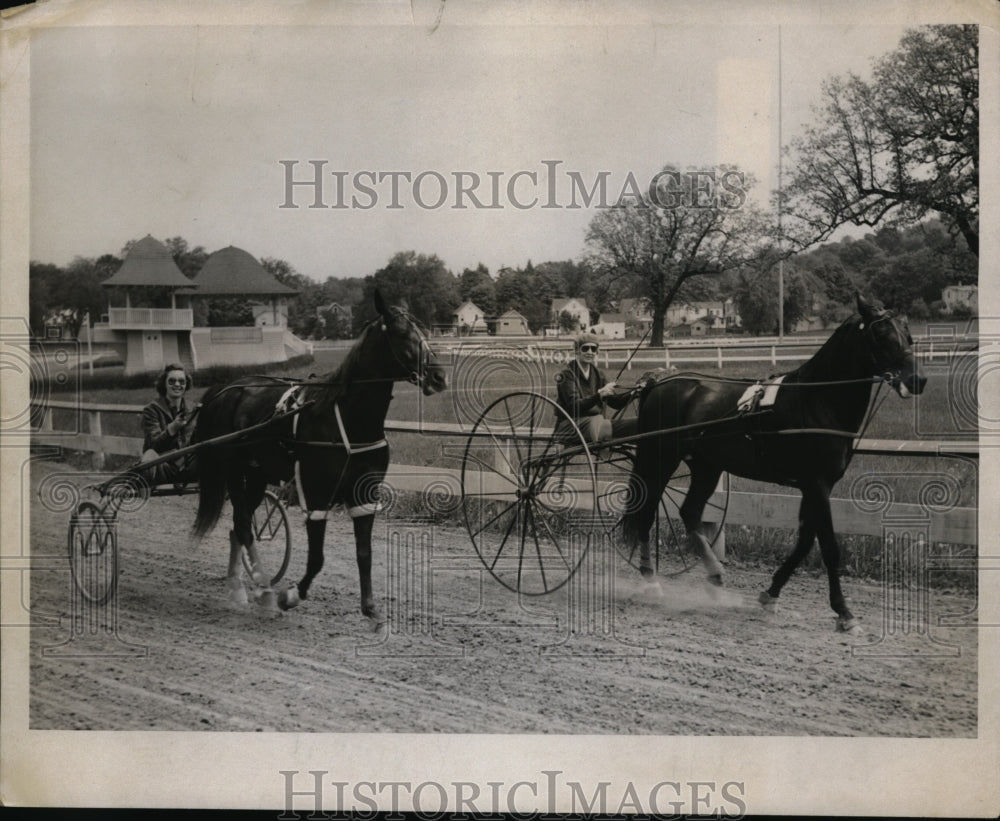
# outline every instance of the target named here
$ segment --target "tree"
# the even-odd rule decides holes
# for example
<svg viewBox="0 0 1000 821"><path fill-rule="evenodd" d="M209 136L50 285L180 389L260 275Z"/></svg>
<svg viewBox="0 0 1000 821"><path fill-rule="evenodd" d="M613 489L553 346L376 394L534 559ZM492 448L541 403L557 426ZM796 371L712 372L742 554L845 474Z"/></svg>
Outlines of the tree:
<svg viewBox="0 0 1000 821"><path fill-rule="evenodd" d="M735 295L735 300L744 330L754 335L778 333L779 328L777 312L778 274L773 267L769 266L762 271L749 268L741 271ZM792 328L800 320L808 316L811 306L810 292L802 275L795 271L786 271L784 273L783 308L783 322L785 328Z"/></svg>
<svg viewBox="0 0 1000 821"><path fill-rule="evenodd" d="M374 292L377 287L388 304L405 303L414 318L426 325L450 323L455 309L460 303L457 280L436 255L429 256L411 251L396 253L384 268L365 278L363 303L355 313L355 325L357 330L376 315L374 307Z"/></svg>
<svg viewBox="0 0 1000 821"><path fill-rule="evenodd" d="M487 267L481 263L474 269L465 268L458 278L458 286L459 296L462 301L471 301L481 309L486 316L495 316L497 307L496 285L491 276Z"/></svg>
<svg viewBox="0 0 1000 821"><path fill-rule="evenodd" d="M678 181L691 187L671 199L655 189L599 212L591 221L586 236L588 260L596 275L609 290L617 290L620 296L647 297L653 317L649 346L662 348L666 310L680 295L694 300L710 294L711 287L695 278L722 274L766 255L773 236L762 213L747 198L755 180L733 167L682 171L668 165L657 178ZM705 192L697 187L697 181L712 181L718 188L725 179L727 186L713 196L701 196Z"/></svg>
<svg viewBox="0 0 1000 821"><path fill-rule="evenodd" d="M927 26L906 32L898 49L876 62L870 83L853 74L827 80L822 86L823 104L815 111L820 121L786 150L794 170L780 197L779 207L789 216L787 238L800 247L822 241L843 225L913 225L932 213L939 214L951 233L963 237L970 252L978 256L979 210L979 117L978 28L974 25Z"/></svg>

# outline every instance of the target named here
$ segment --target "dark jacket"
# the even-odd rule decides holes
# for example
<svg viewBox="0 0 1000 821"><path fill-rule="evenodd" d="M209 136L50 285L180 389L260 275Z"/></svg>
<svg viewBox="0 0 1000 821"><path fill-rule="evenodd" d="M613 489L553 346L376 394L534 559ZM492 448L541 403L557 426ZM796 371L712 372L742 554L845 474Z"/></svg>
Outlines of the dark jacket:
<svg viewBox="0 0 1000 821"><path fill-rule="evenodd" d="M575 422L585 416L603 415L605 405L617 409L625 406L631 400L631 394L627 392L614 394L604 399L597 393L607 382L597 366L591 364L589 378L584 376L578 362L574 361L556 376L558 403Z"/></svg>
<svg viewBox="0 0 1000 821"><path fill-rule="evenodd" d="M143 452L152 449L161 455L188 445L189 433L187 426L183 426L172 436L166 429L168 424L175 419L178 415L183 414L185 419L191 419L190 408L182 397L178 412L173 411L166 399L162 397L158 397L142 410L142 428L144 436Z"/></svg>

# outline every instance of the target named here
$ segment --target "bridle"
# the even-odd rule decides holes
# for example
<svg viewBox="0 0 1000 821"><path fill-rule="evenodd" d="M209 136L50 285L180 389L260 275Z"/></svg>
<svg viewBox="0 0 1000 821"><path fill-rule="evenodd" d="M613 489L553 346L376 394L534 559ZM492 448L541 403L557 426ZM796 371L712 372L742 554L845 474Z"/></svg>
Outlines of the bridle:
<svg viewBox="0 0 1000 821"><path fill-rule="evenodd" d="M883 309L872 322L866 323L863 318L858 326L867 341L867 350L872 362L873 374L893 387L897 387L901 379L902 369L898 367L892 367L894 362L912 355L912 347L895 321L892 313ZM902 349L901 353L895 358L893 363L880 362L876 352L878 347L873 330L875 325L885 321L889 322L895 333Z"/></svg>
<svg viewBox="0 0 1000 821"><path fill-rule="evenodd" d="M422 388L429 367L432 363L434 355L426 338L415 319L406 310L394 308L385 316L374 321L381 323L381 330L389 336L388 331L387 319L396 320L401 319L405 321L419 341L420 350L416 368L411 367L401 360L394 347L390 342L389 349L395 361L407 375L406 381Z"/></svg>

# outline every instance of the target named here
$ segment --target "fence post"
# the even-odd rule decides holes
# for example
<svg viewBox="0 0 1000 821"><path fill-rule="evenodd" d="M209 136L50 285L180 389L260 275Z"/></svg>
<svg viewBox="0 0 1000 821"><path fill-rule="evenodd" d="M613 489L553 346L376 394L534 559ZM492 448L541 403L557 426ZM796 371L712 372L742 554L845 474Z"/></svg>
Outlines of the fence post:
<svg viewBox="0 0 1000 821"><path fill-rule="evenodd" d="M772 366L777 366L776 353L776 346L771 344L770 350L771 358L771 362Z"/></svg>
<svg viewBox="0 0 1000 821"><path fill-rule="evenodd" d="M720 344L717 348L717 365L719 369L723 369L723 362L722 347Z"/></svg>
<svg viewBox="0 0 1000 821"><path fill-rule="evenodd" d="M43 406L43 411L40 429L43 431L53 431L53 407L45 405L47 406Z"/></svg>
<svg viewBox="0 0 1000 821"><path fill-rule="evenodd" d="M102 431L101 414L99 410L88 411L89 431L92 436L102 437L103 433ZM103 470L105 465L105 453L99 449L92 452L92 466L94 470Z"/></svg>
<svg viewBox="0 0 1000 821"><path fill-rule="evenodd" d="M670 369L670 360L669 349L664 345L664 365L665 369Z"/></svg>

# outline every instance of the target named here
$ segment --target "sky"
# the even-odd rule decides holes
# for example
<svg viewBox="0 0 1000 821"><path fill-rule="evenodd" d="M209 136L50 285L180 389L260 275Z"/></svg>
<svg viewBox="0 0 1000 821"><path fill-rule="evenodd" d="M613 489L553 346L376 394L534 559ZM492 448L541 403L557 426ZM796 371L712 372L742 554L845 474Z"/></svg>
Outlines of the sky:
<svg viewBox="0 0 1000 821"><path fill-rule="evenodd" d="M31 45L31 260L64 265L77 256L117 255L128 240L180 236L210 252L233 244L258 257L278 257L312 279L371 275L399 250L438 255L454 273L483 262L489 269L580 257L595 203L573 202L573 173L589 191L603 176L609 201L617 197L632 177L644 188L663 165L710 167L732 162L757 177L760 200L777 184L778 146L809 123L824 78L852 71L866 76L874 59L894 49L905 29L896 25L782 25L779 116L779 25L631 25L625 17L618 25L443 25L259 26L119 26L56 27L34 32ZM313 179L318 166L323 187L318 199L314 185L286 185Z"/></svg>

